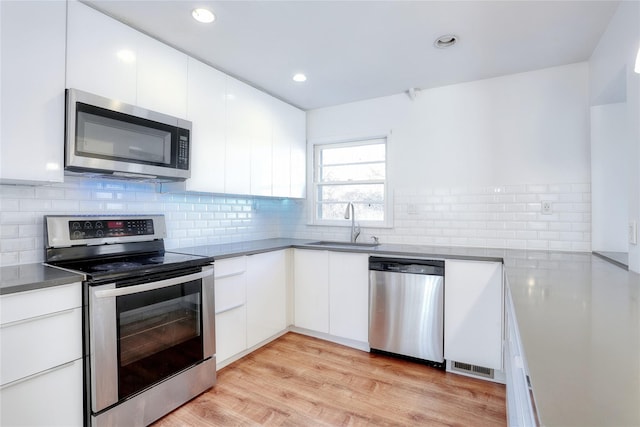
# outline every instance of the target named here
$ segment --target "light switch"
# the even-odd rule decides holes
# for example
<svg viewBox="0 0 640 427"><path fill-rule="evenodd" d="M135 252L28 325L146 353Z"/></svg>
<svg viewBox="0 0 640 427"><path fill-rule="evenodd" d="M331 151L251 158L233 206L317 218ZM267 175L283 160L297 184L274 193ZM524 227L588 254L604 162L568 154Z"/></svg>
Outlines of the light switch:
<svg viewBox="0 0 640 427"><path fill-rule="evenodd" d="M636 245L637 243L637 222L635 221L630 221L628 227L628 235L629 243L632 244Z"/></svg>

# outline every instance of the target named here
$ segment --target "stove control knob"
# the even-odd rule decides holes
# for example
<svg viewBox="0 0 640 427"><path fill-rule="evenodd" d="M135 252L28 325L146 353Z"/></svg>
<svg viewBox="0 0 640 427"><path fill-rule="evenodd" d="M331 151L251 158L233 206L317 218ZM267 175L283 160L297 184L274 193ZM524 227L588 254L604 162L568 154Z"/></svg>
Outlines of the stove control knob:
<svg viewBox="0 0 640 427"><path fill-rule="evenodd" d="M100 229L104 227L103 226L102 222L98 221L95 224L96 229Z"/></svg>
<svg viewBox="0 0 640 427"><path fill-rule="evenodd" d="M87 229L92 229L92 225L91 222L87 221L86 223L85 221L84 228Z"/></svg>
<svg viewBox="0 0 640 427"><path fill-rule="evenodd" d="M76 230L80 229L81 227L79 222L74 222L72 226L73 229Z"/></svg>
<svg viewBox="0 0 640 427"><path fill-rule="evenodd" d="M76 238L80 238L82 234L81 233L80 231L74 231L73 235L75 239Z"/></svg>
<svg viewBox="0 0 640 427"><path fill-rule="evenodd" d="M97 230L96 233L96 237L103 237L103 233L104 234L102 230Z"/></svg>

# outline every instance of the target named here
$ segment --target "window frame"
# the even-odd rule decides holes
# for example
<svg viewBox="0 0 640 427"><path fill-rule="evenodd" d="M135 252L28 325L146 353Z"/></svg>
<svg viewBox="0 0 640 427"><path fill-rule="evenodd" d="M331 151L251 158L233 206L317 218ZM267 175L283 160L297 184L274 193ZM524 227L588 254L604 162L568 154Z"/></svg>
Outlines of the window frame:
<svg viewBox="0 0 640 427"><path fill-rule="evenodd" d="M311 143L311 168L309 191L309 196L310 208L308 217L310 225L351 227L351 219L324 219L318 218L319 191L322 186L327 184L320 181L319 176L320 172L321 150L325 148L352 147L356 146L380 144L384 145L385 158L384 162L385 178L382 180L365 180L349 181L339 185L352 185L362 183L379 183L383 185L383 210L384 220L380 221L366 220L359 220L356 215L356 223L362 227L373 228L392 228L392 211L391 194L389 182L389 135L375 135L375 136L326 140L318 140ZM382 142L375 143L376 140L382 140ZM353 163L354 166L359 163Z"/></svg>

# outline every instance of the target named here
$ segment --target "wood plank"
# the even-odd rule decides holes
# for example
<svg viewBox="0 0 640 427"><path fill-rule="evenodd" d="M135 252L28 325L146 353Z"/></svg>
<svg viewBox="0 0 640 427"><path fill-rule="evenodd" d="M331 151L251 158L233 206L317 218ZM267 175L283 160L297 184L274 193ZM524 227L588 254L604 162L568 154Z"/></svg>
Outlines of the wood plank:
<svg viewBox="0 0 640 427"><path fill-rule="evenodd" d="M219 371L216 386L156 422L154 427L201 426L244 426L267 425L298 426L424 425L433 426L506 426L505 389L503 385L449 373L421 364L381 355L364 352L321 340L294 333L289 333Z"/></svg>

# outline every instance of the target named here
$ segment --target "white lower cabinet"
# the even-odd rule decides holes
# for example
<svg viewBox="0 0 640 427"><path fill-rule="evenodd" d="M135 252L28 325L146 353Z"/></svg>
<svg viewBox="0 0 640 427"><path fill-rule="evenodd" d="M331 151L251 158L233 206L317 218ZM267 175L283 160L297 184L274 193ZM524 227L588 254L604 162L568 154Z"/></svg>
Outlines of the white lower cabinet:
<svg viewBox="0 0 640 427"><path fill-rule="evenodd" d="M83 377L82 360L79 359L56 368L11 384L2 386L0 397L1 404L0 415L0 426L78 426L82 426Z"/></svg>
<svg viewBox="0 0 640 427"><path fill-rule="evenodd" d="M216 349L216 361L218 365L247 348L246 337L246 256L224 259L214 262L215 277L214 281L215 293Z"/></svg>
<svg viewBox="0 0 640 427"><path fill-rule="evenodd" d="M368 342L368 254L314 250L296 249L294 266L295 326L317 332L329 334L335 337L362 342Z"/></svg>
<svg viewBox="0 0 640 427"><path fill-rule="evenodd" d="M329 251L296 249L294 255L294 323L297 327L323 333L329 333L329 280L328 263Z"/></svg>
<svg viewBox="0 0 640 427"><path fill-rule="evenodd" d="M445 359L495 370L502 370L503 305L503 296L502 263L494 262L457 260L445 260L445 288L444 347Z"/></svg>
<svg viewBox="0 0 640 427"><path fill-rule="evenodd" d="M510 293L507 286L505 301L506 319L506 335L504 356L506 379L506 390L507 418L508 426L515 427L533 427L537 425L531 394L527 377L527 373L525 360L521 345L515 313Z"/></svg>
<svg viewBox="0 0 640 427"><path fill-rule="evenodd" d="M14 426L81 426L83 421L82 332L81 283L66 285L0 296L0 313L1 317L0 336L1 347L0 370L0 425Z"/></svg>
<svg viewBox="0 0 640 427"><path fill-rule="evenodd" d="M329 252L329 331L331 335L368 343L368 254L339 252Z"/></svg>
<svg viewBox="0 0 640 427"><path fill-rule="evenodd" d="M287 277L286 262L286 252L283 250L252 255L247 258L247 347L251 347L270 338L286 329L287 325L286 282Z"/></svg>
<svg viewBox="0 0 640 427"><path fill-rule="evenodd" d="M247 350L276 336L287 328L287 250L282 250L225 259L215 261L216 350L218 368L225 366Z"/></svg>

